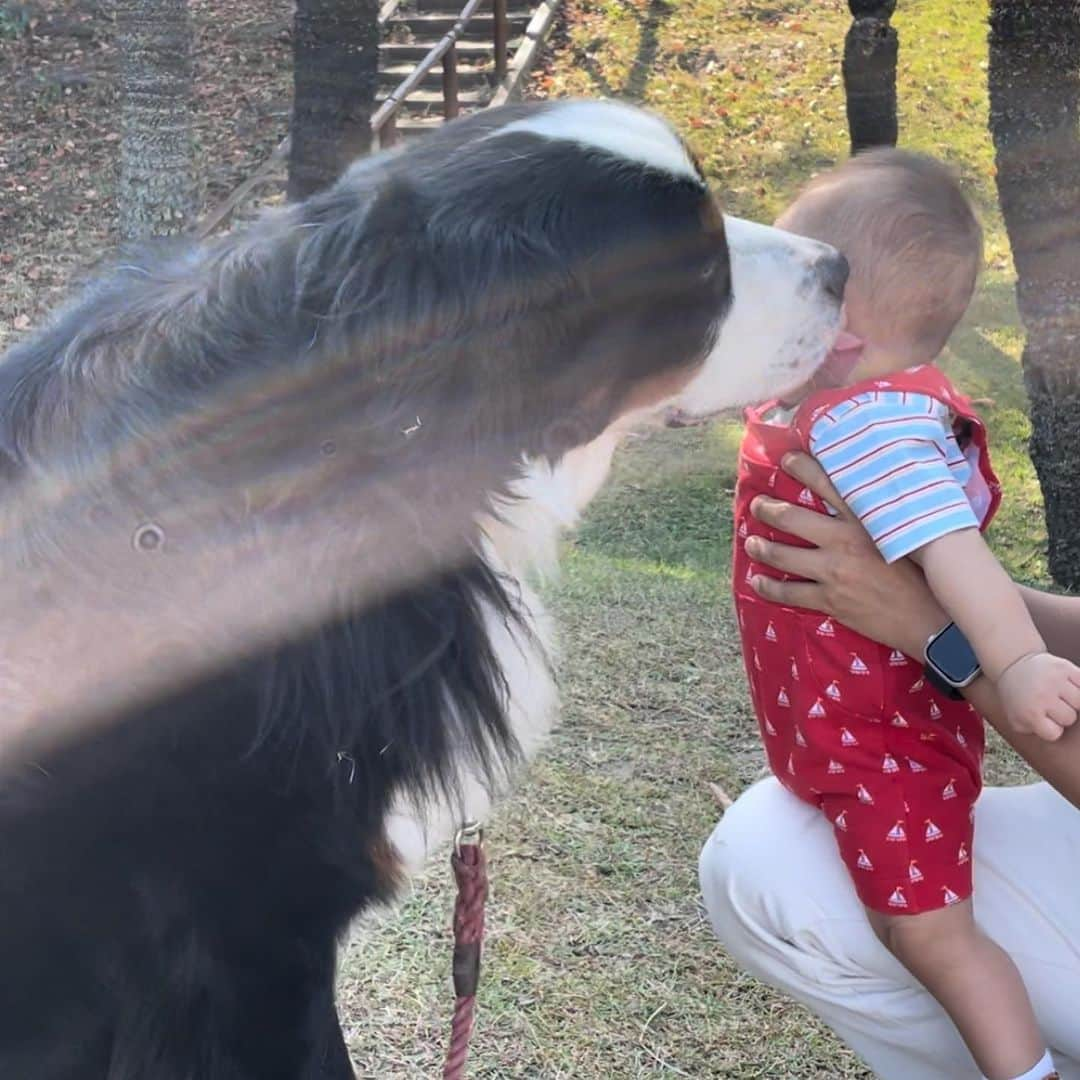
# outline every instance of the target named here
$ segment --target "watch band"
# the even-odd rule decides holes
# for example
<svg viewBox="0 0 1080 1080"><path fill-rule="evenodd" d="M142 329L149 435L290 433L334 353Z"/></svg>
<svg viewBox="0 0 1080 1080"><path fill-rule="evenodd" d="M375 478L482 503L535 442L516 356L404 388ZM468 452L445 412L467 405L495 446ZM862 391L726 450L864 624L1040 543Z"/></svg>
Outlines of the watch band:
<svg viewBox="0 0 1080 1080"><path fill-rule="evenodd" d="M943 695L952 700L963 700L964 696L960 690L944 678L935 667L928 663L924 667L924 674L927 682Z"/></svg>

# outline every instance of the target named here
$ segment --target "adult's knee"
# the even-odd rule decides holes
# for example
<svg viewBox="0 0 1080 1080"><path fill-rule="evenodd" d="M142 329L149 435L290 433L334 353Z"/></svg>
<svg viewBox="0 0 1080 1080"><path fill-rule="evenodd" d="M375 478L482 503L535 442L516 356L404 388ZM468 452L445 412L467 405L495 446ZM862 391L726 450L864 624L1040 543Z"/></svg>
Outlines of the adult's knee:
<svg viewBox="0 0 1080 1080"><path fill-rule="evenodd" d="M808 882L821 879L821 852L835 860L834 842L820 814L791 795L772 777L751 787L729 808L704 845L699 858L699 879L706 911L715 934L733 955L745 962L770 941L785 934L788 926L820 915L815 897L807 893Z"/></svg>

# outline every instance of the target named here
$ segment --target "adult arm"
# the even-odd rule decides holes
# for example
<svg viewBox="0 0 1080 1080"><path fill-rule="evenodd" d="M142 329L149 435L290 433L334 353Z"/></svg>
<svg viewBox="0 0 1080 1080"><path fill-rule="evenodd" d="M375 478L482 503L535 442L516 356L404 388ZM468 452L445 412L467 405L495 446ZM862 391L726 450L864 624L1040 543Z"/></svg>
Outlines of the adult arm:
<svg viewBox="0 0 1080 1080"><path fill-rule="evenodd" d="M912 656L921 658L927 639L948 622L948 617L935 599L919 570L906 559L888 566L856 520L851 515L816 462L807 455L793 455L783 463L786 470L837 510L836 518L760 496L751 509L766 524L816 545L808 550L770 542L752 536L747 542L752 559L810 580L799 582L784 582L760 576L753 584L763 596L780 603L823 611L861 633ZM1080 725L1071 727L1056 743L1009 732L995 686L984 676L965 691L967 698L1032 767L1075 805L1080 807ZM1025 588L1024 596L1032 617L1051 651L1074 661L1080 656L1080 599L1052 597Z"/></svg>
<svg viewBox="0 0 1080 1080"><path fill-rule="evenodd" d="M1080 665L1080 596L1067 596L1051 594L1024 586L1019 588L1032 619L1044 640L1048 651Z"/></svg>

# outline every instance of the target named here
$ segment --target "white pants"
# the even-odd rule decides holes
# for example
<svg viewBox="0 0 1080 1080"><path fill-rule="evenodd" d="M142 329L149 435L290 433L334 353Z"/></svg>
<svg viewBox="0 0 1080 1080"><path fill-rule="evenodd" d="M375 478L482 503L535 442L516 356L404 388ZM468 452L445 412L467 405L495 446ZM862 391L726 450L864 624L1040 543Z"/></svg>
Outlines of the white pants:
<svg viewBox="0 0 1080 1080"><path fill-rule="evenodd" d="M717 826L701 853L700 876L706 907L716 934L742 967L807 1005L884 1080L960 1080L981 1075L943 1010L877 940L858 901L826 819L769 778L743 793ZM1043 1031L1064 1080L1080 1080L1080 813L1044 783L1017 788L991 788L984 791L976 810L974 911L982 928L1011 955L1022 973Z"/></svg>

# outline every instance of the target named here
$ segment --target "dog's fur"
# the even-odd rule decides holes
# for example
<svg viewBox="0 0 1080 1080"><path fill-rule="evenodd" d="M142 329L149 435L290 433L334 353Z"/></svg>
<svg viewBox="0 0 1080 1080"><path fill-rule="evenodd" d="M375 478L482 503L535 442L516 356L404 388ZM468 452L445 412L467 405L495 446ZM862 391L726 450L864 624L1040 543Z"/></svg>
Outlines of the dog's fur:
<svg viewBox="0 0 1080 1080"><path fill-rule="evenodd" d="M352 1076L332 997L336 942L358 911L392 897L407 871L464 816L477 816L545 737L556 708L544 612L524 579L603 481L619 432L669 403L700 414L800 384L823 358L838 325L843 261L826 247L721 217L690 154L662 121L620 105L578 102L493 110L451 125L410 150L360 161L331 189L205 248L131 256L0 364L0 454L8 492L0 556L22 599L52 614L39 620L53 661L35 685L32 649L3 671L6 685L50 702L50 723L78 697L106 726L8 759L0 784L0 1075L25 1080L338 1080Z"/></svg>

